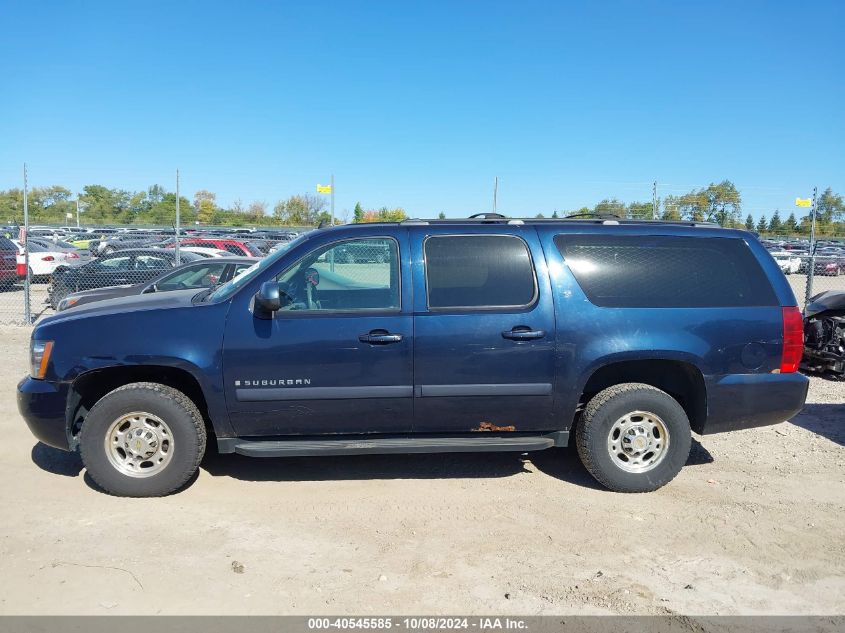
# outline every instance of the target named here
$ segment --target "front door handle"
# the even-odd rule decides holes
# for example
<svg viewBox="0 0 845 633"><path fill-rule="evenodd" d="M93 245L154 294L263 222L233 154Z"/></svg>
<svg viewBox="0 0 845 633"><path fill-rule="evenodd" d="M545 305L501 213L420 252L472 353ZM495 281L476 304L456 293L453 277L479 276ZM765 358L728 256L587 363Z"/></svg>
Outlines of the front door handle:
<svg viewBox="0 0 845 633"><path fill-rule="evenodd" d="M543 338L546 334L544 330L532 330L522 326L518 326L502 332L502 336L507 339L521 341L539 339Z"/></svg>
<svg viewBox="0 0 845 633"><path fill-rule="evenodd" d="M397 343L403 340L403 335L401 334L390 333L385 330L374 330L366 334L359 335L359 341L366 343L378 345Z"/></svg>

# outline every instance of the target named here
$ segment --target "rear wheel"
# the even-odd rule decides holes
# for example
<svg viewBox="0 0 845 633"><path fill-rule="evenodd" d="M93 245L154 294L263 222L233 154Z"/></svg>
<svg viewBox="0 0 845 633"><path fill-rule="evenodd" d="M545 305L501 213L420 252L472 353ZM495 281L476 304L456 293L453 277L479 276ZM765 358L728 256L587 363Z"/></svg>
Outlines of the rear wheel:
<svg viewBox="0 0 845 633"><path fill-rule="evenodd" d="M691 444L691 433L689 421L684 410L677 401L668 394L652 386L638 383L626 383L607 388L591 399L576 427L576 443L580 458L589 472L604 486L616 492L648 492L658 489L673 479L687 461Z"/></svg>
<svg viewBox="0 0 845 633"><path fill-rule="evenodd" d="M206 448L206 434L203 419L195 404L180 391L158 383L133 383L116 389L99 400L91 410L83 423L80 440L81 457L91 478L105 491L118 496L142 497L167 495L177 490L187 482L196 471Z"/></svg>

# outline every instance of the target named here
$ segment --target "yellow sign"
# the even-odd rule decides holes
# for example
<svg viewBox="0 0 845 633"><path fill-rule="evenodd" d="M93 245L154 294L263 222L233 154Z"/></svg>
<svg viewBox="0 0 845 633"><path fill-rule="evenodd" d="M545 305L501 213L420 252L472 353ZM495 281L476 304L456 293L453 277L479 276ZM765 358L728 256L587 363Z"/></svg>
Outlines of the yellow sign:
<svg viewBox="0 0 845 633"><path fill-rule="evenodd" d="M801 198L796 198L795 201L795 205L799 207L811 207L812 205L812 199L810 198L803 199Z"/></svg>
<svg viewBox="0 0 845 633"><path fill-rule="evenodd" d="M317 193L330 194L332 191L332 186L330 185L323 185L317 184L316 188L317 192Z"/></svg>

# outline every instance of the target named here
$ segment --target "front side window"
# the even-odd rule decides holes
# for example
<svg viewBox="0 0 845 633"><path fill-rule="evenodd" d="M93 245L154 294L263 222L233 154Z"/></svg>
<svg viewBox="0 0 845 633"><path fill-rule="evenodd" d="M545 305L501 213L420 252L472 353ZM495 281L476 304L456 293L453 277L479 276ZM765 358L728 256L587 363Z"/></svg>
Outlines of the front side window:
<svg viewBox="0 0 845 633"><path fill-rule="evenodd" d="M529 306L536 298L536 281L532 262L526 243L519 237L506 235L473 235L469 236L434 236L427 238L424 244L428 305L430 309L514 308Z"/></svg>
<svg viewBox="0 0 845 633"><path fill-rule="evenodd" d="M317 311L398 310L400 305L399 256L396 242L388 237L350 240L325 246L311 252L277 277L281 289L290 299L290 303L281 310L296 311L306 310Z"/></svg>

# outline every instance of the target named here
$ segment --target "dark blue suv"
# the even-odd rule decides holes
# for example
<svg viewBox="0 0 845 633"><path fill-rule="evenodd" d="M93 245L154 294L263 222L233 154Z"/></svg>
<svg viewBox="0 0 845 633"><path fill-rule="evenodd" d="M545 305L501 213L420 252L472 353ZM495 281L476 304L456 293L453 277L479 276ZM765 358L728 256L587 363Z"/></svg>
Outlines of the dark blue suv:
<svg viewBox="0 0 845 633"><path fill-rule="evenodd" d="M348 225L309 232L221 287L127 297L84 306L43 320L32 333L32 373L18 385L18 406L34 434L44 443L66 450L79 450L90 475L107 492L131 496L165 495L182 487L196 470L212 436L219 452L261 457L345 454L538 450L575 443L586 468L607 488L628 492L651 491L669 482L687 461L693 432L708 434L781 422L803 408L808 380L796 372L802 351L802 321L792 292L776 262L750 233L692 224L596 219L551 221L483 219Z"/></svg>

